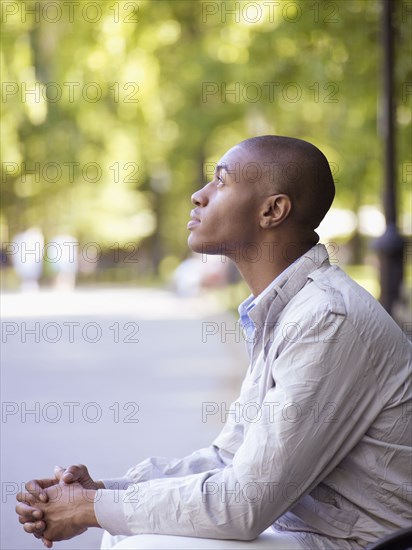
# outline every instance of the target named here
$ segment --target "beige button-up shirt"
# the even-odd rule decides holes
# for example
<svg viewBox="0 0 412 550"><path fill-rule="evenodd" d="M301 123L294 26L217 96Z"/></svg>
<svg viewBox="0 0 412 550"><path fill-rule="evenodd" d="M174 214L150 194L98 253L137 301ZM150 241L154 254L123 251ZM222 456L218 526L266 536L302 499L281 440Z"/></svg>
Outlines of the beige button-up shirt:
<svg viewBox="0 0 412 550"><path fill-rule="evenodd" d="M251 540L271 525L293 534L307 548L360 548L388 533L411 524L412 468L411 448L412 426L411 382L412 360L411 345L402 331L374 298L347 276L339 267L330 265L326 248L319 244L307 252L277 279L248 313L256 328L250 352L250 365L238 398L230 407L226 425L211 446L182 459L151 458L130 469L125 478L105 481L106 489L96 492L95 509L98 523L112 534L129 535L151 533L227 539Z"/></svg>

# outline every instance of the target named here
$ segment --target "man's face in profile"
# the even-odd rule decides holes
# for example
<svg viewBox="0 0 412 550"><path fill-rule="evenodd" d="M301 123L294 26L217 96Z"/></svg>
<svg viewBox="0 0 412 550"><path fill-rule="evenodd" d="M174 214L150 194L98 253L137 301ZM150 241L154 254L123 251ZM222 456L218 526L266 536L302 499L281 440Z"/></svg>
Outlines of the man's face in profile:
<svg viewBox="0 0 412 550"><path fill-rule="evenodd" d="M190 232L188 243L189 247L195 252L201 253L216 254L233 251L251 242L257 242L259 223L258 215L259 185L252 173L256 174L258 168L251 155L244 147L237 145L231 149L219 160L212 180L201 189L192 195L192 203L196 206L191 212L191 220L188 225Z"/></svg>

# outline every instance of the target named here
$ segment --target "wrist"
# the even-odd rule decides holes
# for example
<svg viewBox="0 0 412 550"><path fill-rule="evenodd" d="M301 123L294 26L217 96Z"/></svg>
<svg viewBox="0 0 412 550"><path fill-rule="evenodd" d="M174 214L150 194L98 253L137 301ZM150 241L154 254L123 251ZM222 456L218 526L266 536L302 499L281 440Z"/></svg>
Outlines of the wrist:
<svg viewBox="0 0 412 550"><path fill-rule="evenodd" d="M97 521L96 516L94 510L94 502L95 498L96 490L88 489L83 489L82 492L80 502L77 508L77 523L79 528L100 527L99 523Z"/></svg>

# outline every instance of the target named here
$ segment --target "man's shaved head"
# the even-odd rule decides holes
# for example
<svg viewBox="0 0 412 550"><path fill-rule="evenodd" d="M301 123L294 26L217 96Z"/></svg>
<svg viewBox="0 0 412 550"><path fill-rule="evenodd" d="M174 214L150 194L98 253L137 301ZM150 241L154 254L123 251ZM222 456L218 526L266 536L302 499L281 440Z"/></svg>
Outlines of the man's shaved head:
<svg viewBox="0 0 412 550"><path fill-rule="evenodd" d="M278 193L288 195L292 203L292 209L290 217L294 222L313 231L317 228L332 204L335 193L335 188L332 174L327 159L319 149L310 143L303 140L281 136L266 135L248 139L242 142L237 146L246 149L251 159L259 165L262 176L258 183L267 193L272 194Z"/></svg>
<svg viewBox="0 0 412 550"><path fill-rule="evenodd" d="M248 273L249 286L258 292L263 289L263 281L268 284L276 274L320 240L316 230L332 203L335 191L332 174L327 160L321 151L306 141L287 137L267 135L246 140L229 149L218 161L212 179L192 195L192 202L195 207L191 213L189 244L192 251L210 254L223 254L233 259L244 276ZM248 259L248 250L252 244L261 252L260 270L254 270L254 262Z"/></svg>

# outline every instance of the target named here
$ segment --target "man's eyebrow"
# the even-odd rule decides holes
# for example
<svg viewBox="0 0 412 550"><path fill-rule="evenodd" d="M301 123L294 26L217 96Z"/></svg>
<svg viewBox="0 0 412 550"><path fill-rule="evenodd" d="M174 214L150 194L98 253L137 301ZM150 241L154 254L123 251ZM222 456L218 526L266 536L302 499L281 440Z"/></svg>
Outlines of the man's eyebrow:
<svg viewBox="0 0 412 550"><path fill-rule="evenodd" d="M225 169L227 171L228 171L228 167L227 164L223 163L216 165L216 167L215 172L220 171L218 170Z"/></svg>

